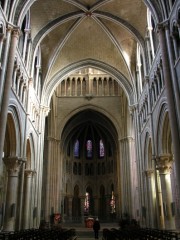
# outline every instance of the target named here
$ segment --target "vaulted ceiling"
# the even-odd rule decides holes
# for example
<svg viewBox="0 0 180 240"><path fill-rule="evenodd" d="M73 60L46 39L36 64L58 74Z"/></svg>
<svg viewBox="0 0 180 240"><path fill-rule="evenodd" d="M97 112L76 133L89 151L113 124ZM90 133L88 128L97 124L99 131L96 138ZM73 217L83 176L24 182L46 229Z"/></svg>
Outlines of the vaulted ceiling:
<svg viewBox="0 0 180 240"><path fill-rule="evenodd" d="M142 0L55 0L38 0L33 3L30 9L31 31L34 51L40 43L42 54L43 81L48 85L50 81L61 72L68 73L72 72L84 66L96 67L104 71L106 67L111 69L118 70L124 78L128 81L130 85L133 84L133 73L137 43L138 41L143 47L147 23L147 9Z"/></svg>

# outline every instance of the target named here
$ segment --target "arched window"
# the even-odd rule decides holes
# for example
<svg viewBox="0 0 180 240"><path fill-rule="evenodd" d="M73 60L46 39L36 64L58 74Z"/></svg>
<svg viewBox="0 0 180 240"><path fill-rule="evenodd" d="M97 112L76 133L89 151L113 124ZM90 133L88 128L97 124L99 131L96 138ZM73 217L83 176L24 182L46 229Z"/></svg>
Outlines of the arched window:
<svg viewBox="0 0 180 240"><path fill-rule="evenodd" d="M105 154L104 153L104 144L102 140L103 139L100 139L99 144L99 157L102 158L103 158Z"/></svg>
<svg viewBox="0 0 180 240"><path fill-rule="evenodd" d="M84 209L84 213L85 215L89 213L89 199L90 201L89 197L89 193L87 191L85 195Z"/></svg>
<svg viewBox="0 0 180 240"><path fill-rule="evenodd" d="M74 146L74 157L79 158L79 154L80 156L79 151L80 153L79 148L79 140L76 140Z"/></svg>
<svg viewBox="0 0 180 240"><path fill-rule="evenodd" d="M92 140L87 140L86 145L86 157L88 158L92 158Z"/></svg>

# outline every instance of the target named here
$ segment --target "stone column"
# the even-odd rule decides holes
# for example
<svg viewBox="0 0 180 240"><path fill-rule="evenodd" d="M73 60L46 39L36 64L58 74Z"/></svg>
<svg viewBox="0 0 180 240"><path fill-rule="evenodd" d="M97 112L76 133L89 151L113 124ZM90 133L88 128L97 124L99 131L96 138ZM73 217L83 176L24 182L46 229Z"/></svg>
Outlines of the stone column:
<svg viewBox="0 0 180 240"><path fill-rule="evenodd" d="M2 50L4 39L4 34L2 33L0 33L0 69L2 65L2 58L1 60L2 56Z"/></svg>
<svg viewBox="0 0 180 240"><path fill-rule="evenodd" d="M132 185L131 178L131 173L130 148L130 138L128 137L126 137L119 140L119 142L120 148L119 146L120 152L120 161L121 169L120 167L121 188L121 192L122 208L122 212L124 213L128 213L130 216L132 213L132 198L131 183Z"/></svg>
<svg viewBox="0 0 180 240"><path fill-rule="evenodd" d="M83 78L81 78L80 81L80 96L84 95L83 94L82 92L83 88Z"/></svg>
<svg viewBox="0 0 180 240"><path fill-rule="evenodd" d="M26 61L27 59L26 60L26 55L28 47L27 42L28 42L28 38L30 34L30 29L26 29L24 30L25 32L25 37L24 41L23 45L24 43L23 50L23 60Z"/></svg>
<svg viewBox="0 0 180 240"><path fill-rule="evenodd" d="M77 96L77 92L78 86L77 88L78 78L76 76L75 81L75 96Z"/></svg>
<svg viewBox="0 0 180 240"><path fill-rule="evenodd" d="M167 21L167 24L165 26L165 30L167 42L168 52L169 56L170 66L171 73L173 86L174 92L174 98L176 109L177 114L178 118L178 122L180 122L180 95L178 89L179 89L178 84L178 78L175 71L174 64L174 60L173 49L172 45L173 45L171 40L170 38L170 34L169 25ZM180 129L180 124L179 126L179 131Z"/></svg>
<svg viewBox="0 0 180 240"><path fill-rule="evenodd" d="M6 35L4 36L3 53L4 53L2 57L1 55L2 60L1 58L1 67L2 69L1 68L0 83L0 107L2 103L3 92L5 79L7 64L9 51L11 39L11 35L12 27L10 26L8 26L6 31Z"/></svg>
<svg viewBox="0 0 180 240"><path fill-rule="evenodd" d="M174 93L172 83L170 68L169 58L167 50L167 46L165 33L165 29L163 25L159 25L158 28L159 38L161 51L162 57L163 72L164 76L164 81L166 89L168 104L169 115L170 123L172 138L174 154L174 158L176 167L176 174L178 186L180 187L180 173L179 175L180 169L180 163L179 159L180 153L180 135L178 129L180 130L179 127L177 119L175 106L174 97ZM180 197L180 192L179 194L179 199Z"/></svg>
<svg viewBox="0 0 180 240"><path fill-rule="evenodd" d="M6 166L8 173L8 177L7 190L6 197L5 216L3 230L6 231L13 231L15 230L16 214L17 203L18 185L18 178L20 167L22 163L22 160L21 160L16 157L12 158L6 158L3 160Z"/></svg>
<svg viewBox="0 0 180 240"><path fill-rule="evenodd" d="M39 134L37 143L38 147L36 157L35 155L37 162L36 167L36 171L37 173L33 179L33 189L34 187L33 196L33 203L37 210L36 212L37 214L36 215L37 217L33 219L33 227L35 228L39 227L40 222L41 218L41 213L42 197L42 187L43 181L42 183L43 175L43 159L44 141L45 122L45 117L47 116L49 111L49 107L42 105L40 105L39 125L38 130ZM44 196L46 194L44 193L43 193Z"/></svg>
<svg viewBox="0 0 180 240"><path fill-rule="evenodd" d="M12 79L14 66L14 61L17 43L18 43L19 33L19 29L14 29L16 28L12 29L11 42L9 52L9 56L7 66L6 77L4 85L3 95L1 108L0 117L1 121L0 128L0 161L1 161L3 154L4 141L6 128L7 119L9 100L10 92L12 83Z"/></svg>
<svg viewBox="0 0 180 240"><path fill-rule="evenodd" d="M51 201L50 203L51 195L52 195L51 192L52 189L50 188L52 187L51 184L51 175L52 159L52 141L50 137L48 137L48 156L47 161L48 161L47 165L46 182L46 192L45 197L46 195L45 200L45 218L46 222L49 222L50 218L50 209Z"/></svg>
<svg viewBox="0 0 180 240"><path fill-rule="evenodd" d="M24 202L23 215L24 213L23 219L23 223L24 229L26 229L30 228L30 209L31 191L32 177L34 172L35 171L26 169L25 172L25 179L24 196Z"/></svg>
<svg viewBox="0 0 180 240"><path fill-rule="evenodd" d="M155 214L154 207L153 192L154 191L152 181L153 173L154 173L153 169L149 169L145 171L147 179L147 186L148 204L149 202L148 207L148 213L149 223L149 227L153 228L155 227L154 222L154 212Z"/></svg>
<svg viewBox="0 0 180 240"><path fill-rule="evenodd" d="M165 221L165 225L166 229L175 229L175 220L171 210L172 196L171 181L170 177L170 173L172 166L172 156L170 155L161 155L159 158L158 162L157 160L157 169L159 170L160 180L161 182L162 196L164 208Z"/></svg>
<svg viewBox="0 0 180 240"><path fill-rule="evenodd" d="M100 95L99 94L99 78L96 78L96 96Z"/></svg>
<svg viewBox="0 0 180 240"><path fill-rule="evenodd" d="M64 96L67 96L67 79L65 79L64 84L65 84L64 87Z"/></svg>

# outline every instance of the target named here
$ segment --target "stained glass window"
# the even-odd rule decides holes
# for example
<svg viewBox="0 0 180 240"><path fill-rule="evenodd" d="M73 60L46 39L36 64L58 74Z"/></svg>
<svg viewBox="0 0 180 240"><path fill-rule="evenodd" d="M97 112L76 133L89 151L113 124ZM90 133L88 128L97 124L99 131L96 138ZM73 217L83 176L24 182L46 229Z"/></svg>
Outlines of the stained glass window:
<svg viewBox="0 0 180 240"><path fill-rule="evenodd" d="M86 192L84 206L84 213L87 214L89 213L89 194L90 193Z"/></svg>
<svg viewBox="0 0 180 240"><path fill-rule="evenodd" d="M87 140L86 145L86 154L87 158L92 158L92 141L91 140Z"/></svg>
<svg viewBox="0 0 180 240"><path fill-rule="evenodd" d="M114 193L112 190L112 194L110 202L111 209L111 213L115 213L115 207L116 209L115 202L115 198Z"/></svg>
<svg viewBox="0 0 180 240"><path fill-rule="evenodd" d="M79 157L79 140L76 140L75 144L74 145L74 157L80 158Z"/></svg>
<svg viewBox="0 0 180 240"><path fill-rule="evenodd" d="M104 144L102 140L102 138L99 142L99 156L100 158L104 157Z"/></svg>

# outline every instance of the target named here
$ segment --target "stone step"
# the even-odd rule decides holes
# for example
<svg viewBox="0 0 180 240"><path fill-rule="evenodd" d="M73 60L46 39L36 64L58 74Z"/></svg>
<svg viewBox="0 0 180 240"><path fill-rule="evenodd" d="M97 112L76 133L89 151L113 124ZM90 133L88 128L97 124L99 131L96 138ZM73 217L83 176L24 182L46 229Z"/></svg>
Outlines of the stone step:
<svg viewBox="0 0 180 240"><path fill-rule="evenodd" d="M76 230L76 233L77 239L82 239L80 240L88 239L91 240L89 239L94 239L94 231L93 230L87 231L80 231ZM99 231L99 239L103 238L102 237L102 231Z"/></svg>

